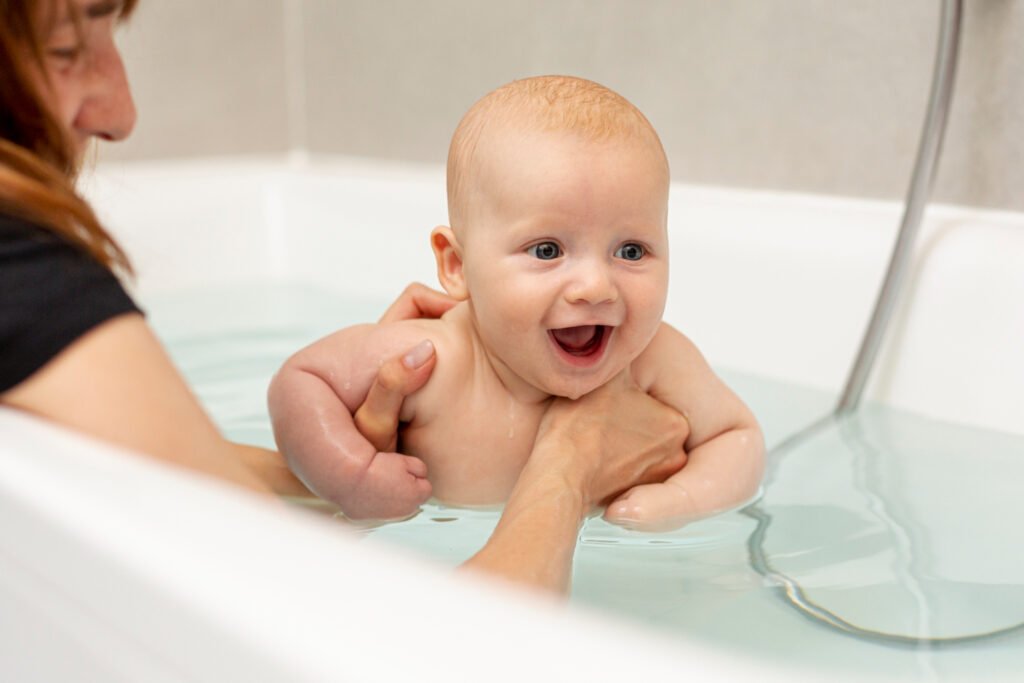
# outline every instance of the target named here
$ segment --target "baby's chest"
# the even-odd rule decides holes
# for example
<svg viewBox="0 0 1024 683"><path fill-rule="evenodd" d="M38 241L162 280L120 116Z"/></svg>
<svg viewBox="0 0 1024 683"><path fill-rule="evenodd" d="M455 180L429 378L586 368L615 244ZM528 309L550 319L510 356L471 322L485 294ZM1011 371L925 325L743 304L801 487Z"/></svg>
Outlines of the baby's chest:
<svg viewBox="0 0 1024 683"><path fill-rule="evenodd" d="M500 503L506 500L531 453L544 406L522 406L510 401L493 401L462 397L449 402L445 409L422 426L411 425L401 433L400 451L420 458L426 463L434 497L444 502L455 504L484 505Z"/></svg>

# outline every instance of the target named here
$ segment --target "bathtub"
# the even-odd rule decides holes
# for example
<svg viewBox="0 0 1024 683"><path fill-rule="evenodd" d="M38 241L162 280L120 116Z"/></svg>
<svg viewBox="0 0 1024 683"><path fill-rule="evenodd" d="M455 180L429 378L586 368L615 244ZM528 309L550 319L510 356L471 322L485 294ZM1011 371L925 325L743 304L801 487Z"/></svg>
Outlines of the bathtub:
<svg viewBox="0 0 1024 683"><path fill-rule="evenodd" d="M0 410L0 602L0 665L6 680L439 680L605 680L641 676L716 681L815 679L822 671L667 632L589 605L567 606L480 578L458 575L401 547L366 543L330 519L261 500L211 481L136 457L9 410ZM340 158L291 157L100 165L82 185L140 273L132 288L162 335L205 320L244 331L256 315L294 316L295 301L278 311L262 296L254 311L202 293L306 288L353 301L386 302L411 280L435 283L427 236L432 226L446 222L443 168ZM762 418L769 446L776 446L828 411L855 353L891 248L901 208L896 203L676 185L671 193L672 268L667 320L686 332ZM874 404L1012 439L1024 436L1024 353L1024 215L941 206L928 210L914 268L866 396ZM910 672L923 680L974 680L963 657L948 668L928 652L910 652ZM984 580L999 584L1022 568L996 561ZM959 570L958 557L938 551L934 560L952 576ZM972 525L952 520L947 533L971 538Z"/></svg>

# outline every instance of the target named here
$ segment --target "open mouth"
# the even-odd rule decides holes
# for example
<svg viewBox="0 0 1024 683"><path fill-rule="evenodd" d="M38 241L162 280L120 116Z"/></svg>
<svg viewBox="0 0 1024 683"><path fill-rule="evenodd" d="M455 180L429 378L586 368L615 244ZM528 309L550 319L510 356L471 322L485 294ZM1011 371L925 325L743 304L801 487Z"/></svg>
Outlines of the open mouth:
<svg viewBox="0 0 1024 683"><path fill-rule="evenodd" d="M597 360L602 353L612 328L602 325L585 325L549 330L549 334L556 346L569 356L580 361Z"/></svg>

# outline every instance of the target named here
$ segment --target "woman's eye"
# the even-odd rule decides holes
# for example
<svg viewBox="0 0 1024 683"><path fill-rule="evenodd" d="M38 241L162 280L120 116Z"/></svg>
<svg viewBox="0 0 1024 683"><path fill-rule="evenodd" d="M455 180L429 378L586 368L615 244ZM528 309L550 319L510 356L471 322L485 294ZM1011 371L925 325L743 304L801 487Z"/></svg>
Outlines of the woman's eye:
<svg viewBox="0 0 1024 683"><path fill-rule="evenodd" d="M542 260L551 260L561 256L561 250L559 245L553 242L544 242L532 246L527 249L528 254Z"/></svg>
<svg viewBox="0 0 1024 683"><path fill-rule="evenodd" d="M62 61L73 62L80 56L82 51L81 46L75 45L76 46L57 48L49 48L46 53L53 58Z"/></svg>
<svg viewBox="0 0 1024 683"><path fill-rule="evenodd" d="M641 245L634 243L628 243L623 245L615 252L615 256L630 261L637 261L642 259L646 252L645 248Z"/></svg>

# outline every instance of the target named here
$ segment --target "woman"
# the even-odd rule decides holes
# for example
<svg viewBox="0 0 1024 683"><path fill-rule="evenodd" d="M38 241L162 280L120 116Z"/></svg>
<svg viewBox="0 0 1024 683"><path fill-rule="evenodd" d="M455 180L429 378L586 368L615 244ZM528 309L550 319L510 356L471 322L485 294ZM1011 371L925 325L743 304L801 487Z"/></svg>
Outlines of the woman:
<svg viewBox="0 0 1024 683"><path fill-rule="evenodd" d="M0 0L0 241L0 403L147 455L266 494L297 495L308 493L275 452L225 441L187 386L117 277L131 275L130 262L74 189L74 174L92 138L115 141L128 137L135 123L135 111L121 58L113 39L115 27L132 13L138 0ZM540 587L564 590L568 585L576 534L583 517L596 505L635 484L663 479L684 464L685 420L637 390L620 385L574 401L556 402L549 411L533 451L490 541L467 565ZM374 444L392 431L403 397L424 384L435 361L430 348L411 362L398 358L385 365L359 414L360 430ZM386 319L439 315L451 304L442 295L415 284L384 314Z"/></svg>

